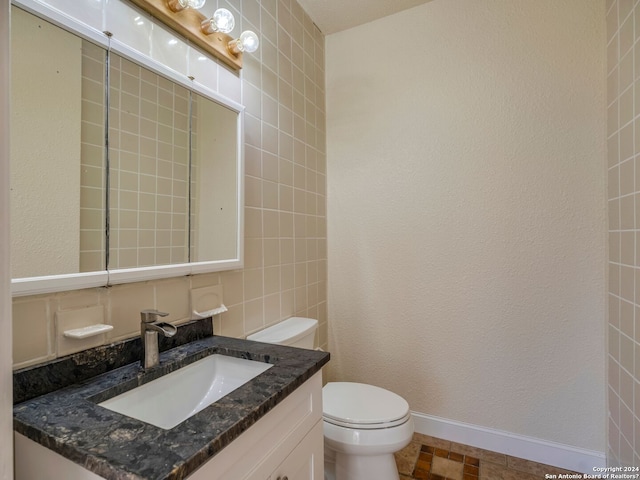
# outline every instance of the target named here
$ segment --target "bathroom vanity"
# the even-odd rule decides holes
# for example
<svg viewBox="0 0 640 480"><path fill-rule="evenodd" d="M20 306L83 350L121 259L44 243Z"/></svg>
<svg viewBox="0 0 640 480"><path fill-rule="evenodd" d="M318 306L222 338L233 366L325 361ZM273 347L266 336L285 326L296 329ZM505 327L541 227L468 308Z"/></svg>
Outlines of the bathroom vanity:
<svg viewBox="0 0 640 480"><path fill-rule="evenodd" d="M216 336L205 336L165 350L158 367L144 371L138 361L120 365L136 356L140 341L136 339L78 354L17 372L14 376L15 405L14 418L16 461L16 479L64 478L68 480L117 479L161 479L228 480L253 479L268 480L321 479L323 475L322 382L320 369L329 359L328 353ZM212 355L221 355L271 364L269 368L244 384L172 428L166 429L102 407L100 403L187 367Z"/></svg>

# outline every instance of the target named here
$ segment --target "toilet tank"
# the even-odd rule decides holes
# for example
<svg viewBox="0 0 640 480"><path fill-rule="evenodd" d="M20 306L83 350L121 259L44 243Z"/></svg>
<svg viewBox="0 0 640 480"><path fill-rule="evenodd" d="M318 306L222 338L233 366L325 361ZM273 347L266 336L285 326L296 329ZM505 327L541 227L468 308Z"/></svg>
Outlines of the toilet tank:
<svg viewBox="0 0 640 480"><path fill-rule="evenodd" d="M310 349L314 349L315 332L319 323L315 319L299 317L292 317L288 319L248 336L246 339L267 343L291 346L296 347Z"/></svg>

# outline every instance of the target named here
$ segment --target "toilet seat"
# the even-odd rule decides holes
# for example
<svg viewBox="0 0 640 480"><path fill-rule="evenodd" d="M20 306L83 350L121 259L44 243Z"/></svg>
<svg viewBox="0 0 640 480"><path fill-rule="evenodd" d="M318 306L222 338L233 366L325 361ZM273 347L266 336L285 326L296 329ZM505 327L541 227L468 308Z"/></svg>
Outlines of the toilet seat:
<svg viewBox="0 0 640 480"><path fill-rule="evenodd" d="M323 389L323 417L324 421L340 427L365 430L374 429L383 429L395 427L406 423L410 418L409 404L402 397L385 389L371 385L351 382L329 382Z"/></svg>

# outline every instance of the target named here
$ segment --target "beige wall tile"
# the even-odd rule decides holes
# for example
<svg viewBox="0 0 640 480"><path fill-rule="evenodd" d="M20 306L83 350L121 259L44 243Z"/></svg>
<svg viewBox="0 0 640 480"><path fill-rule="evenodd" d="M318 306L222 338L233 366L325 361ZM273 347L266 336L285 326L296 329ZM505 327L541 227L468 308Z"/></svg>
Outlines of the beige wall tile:
<svg viewBox="0 0 640 480"><path fill-rule="evenodd" d="M294 264L283 264L281 267L281 291L287 291L293 289L295 285L295 276L294 272L295 268Z"/></svg>
<svg viewBox="0 0 640 480"><path fill-rule="evenodd" d="M281 300L280 298L281 306L281 318L287 318L294 315L296 311L295 312L294 297L294 290L287 290L285 291L281 291Z"/></svg>
<svg viewBox="0 0 640 480"><path fill-rule="evenodd" d="M620 377L620 381L619 396L621 400L626 406L633 405L633 401L634 381L632 376L625 369L621 368L619 371ZM621 404L621 419L620 426L629 425L633 423L631 422L624 421L622 417L623 409ZM630 437L627 435L628 438L632 438Z"/></svg>
<svg viewBox="0 0 640 480"><path fill-rule="evenodd" d="M301 262L305 262L308 260L307 253L307 242L305 238L299 238L294 241L294 261L297 263Z"/></svg>
<svg viewBox="0 0 640 480"><path fill-rule="evenodd" d="M294 180L293 181L294 168L293 163L287 159L281 158L279 164L280 164L279 173L279 179L280 183L291 186L293 186ZM285 138L290 138L289 136Z"/></svg>
<svg viewBox="0 0 640 480"><path fill-rule="evenodd" d="M228 312L221 314L221 325L220 330L214 332L215 334L237 338L241 338L245 336L244 323L244 304L240 304L235 306L229 307Z"/></svg>
<svg viewBox="0 0 640 480"><path fill-rule="evenodd" d="M249 238L245 240L245 251L244 266L249 269L258 268L263 266L263 240L259 238Z"/></svg>
<svg viewBox="0 0 640 480"><path fill-rule="evenodd" d="M608 352L611 357L616 359L620 359L620 330L611 324L609 324L608 329L608 333L607 337L608 341Z"/></svg>
<svg viewBox="0 0 640 480"><path fill-rule="evenodd" d="M631 231L625 231L620 234L621 242L619 247L620 249L619 253L621 254L621 262L628 265L635 265L635 247L636 245L635 232Z"/></svg>
<svg viewBox="0 0 640 480"><path fill-rule="evenodd" d="M216 272L214 273L210 273L195 275L191 277L191 288L198 288L208 286L218 285L221 284L221 272Z"/></svg>
<svg viewBox="0 0 640 480"><path fill-rule="evenodd" d="M262 192L262 204L263 208L270 209L277 209L279 201L279 187L277 183L268 181L264 181L262 184L263 191Z"/></svg>
<svg viewBox="0 0 640 480"><path fill-rule="evenodd" d="M264 292L265 296L280 292L281 288L280 278L281 276L281 269L280 265L270 267L266 267L264 270Z"/></svg>
<svg viewBox="0 0 640 480"><path fill-rule="evenodd" d="M54 322L50 313L47 298L37 298L13 300L13 360L16 368L43 361L54 356L52 345L52 340L54 336Z"/></svg>
<svg viewBox="0 0 640 480"><path fill-rule="evenodd" d="M630 302L633 302L635 297L634 280L635 276L635 272L634 268L625 266L624 265L620 267L620 294L622 298Z"/></svg>
<svg viewBox="0 0 640 480"><path fill-rule="evenodd" d="M262 207L262 181L258 178L246 176L245 181L245 205L248 207Z"/></svg>
<svg viewBox="0 0 640 480"><path fill-rule="evenodd" d="M189 320L191 316L189 301L190 282L188 277L179 277L160 281L154 283L156 301L155 302L155 308L160 311L170 314L162 320L172 323Z"/></svg>
<svg viewBox="0 0 640 480"><path fill-rule="evenodd" d="M276 210L264 210L263 215L264 237L267 238L278 238L280 235L280 213Z"/></svg>
<svg viewBox="0 0 640 480"><path fill-rule="evenodd" d="M303 286L295 289L294 292L294 308L295 312L303 312L307 309L309 305L308 300L308 295L307 286Z"/></svg>
<svg viewBox="0 0 640 480"><path fill-rule="evenodd" d="M225 272L221 274L221 281L224 287L224 301L227 306L241 304L244 300L244 276L243 272L237 271L230 272Z"/></svg>
<svg viewBox="0 0 640 480"><path fill-rule="evenodd" d="M617 394L620 389L620 368L618 363L611 354L608 359L608 373L609 385ZM616 354L619 355L619 350Z"/></svg>
<svg viewBox="0 0 640 480"><path fill-rule="evenodd" d="M95 306L62 310L57 310L55 314L56 350L56 356L60 357L101 345L105 342L105 333L82 339L66 338L65 332L71 330L105 323L105 310L103 305L96 305Z"/></svg>
<svg viewBox="0 0 640 480"><path fill-rule="evenodd" d="M620 202L618 199L608 200L608 212L609 230L620 230Z"/></svg>
<svg viewBox="0 0 640 480"><path fill-rule="evenodd" d="M307 282L307 266L306 262L301 262L303 263L298 263L294 264L294 285L297 289L305 286Z"/></svg>
<svg viewBox="0 0 640 480"><path fill-rule="evenodd" d="M264 296L264 325L270 325L279 321L282 320L281 314L280 303L280 293L278 292L271 295Z"/></svg>
<svg viewBox="0 0 640 480"><path fill-rule="evenodd" d="M620 195L626 195L634 193L634 183L635 175L634 171L635 167L635 162L633 158L625 161L621 163L619 168L620 174L620 178L619 182L620 188Z"/></svg>
<svg viewBox="0 0 640 480"><path fill-rule="evenodd" d="M119 285L115 286L109 290L108 300L109 302L108 323L114 326L114 329L109 336L111 340L117 340L132 337L139 335L140 323L140 311L146 309L156 308L155 302L153 285L149 283L138 283L140 284Z"/></svg>
<svg viewBox="0 0 640 480"><path fill-rule="evenodd" d="M263 294L263 270L260 268L256 269L248 269L244 271L244 288L245 302L261 297Z"/></svg>
<svg viewBox="0 0 640 480"><path fill-rule="evenodd" d="M244 332L247 333L253 332L260 329L265 325L264 316L264 307L262 298L258 299L245 302L244 307Z"/></svg>
<svg viewBox="0 0 640 480"><path fill-rule="evenodd" d="M280 210L289 212L293 211L293 188L286 185L281 184L279 188L279 206Z"/></svg>
<svg viewBox="0 0 640 480"><path fill-rule="evenodd" d="M269 267L276 266L280 264L280 240L276 238L274 239L264 239L264 266Z"/></svg>
<svg viewBox="0 0 640 480"><path fill-rule="evenodd" d="M245 238L257 237L262 238L262 213L259 209L253 208L245 208Z"/></svg>
<svg viewBox="0 0 640 480"><path fill-rule="evenodd" d="M292 213L284 212L280 212L280 237L284 237L288 238L294 236L293 219L294 218Z"/></svg>
<svg viewBox="0 0 640 480"><path fill-rule="evenodd" d="M634 303L624 300L620 300L620 312L619 327L617 327L619 331L631 337L633 336L634 320Z"/></svg>
<svg viewBox="0 0 640 480"><path fill-rule="evenodd" d="M635 199L633 195L629 195L625 197L621 197L620 202L620 228L624 230L629 230L635 228Z"/></svg>

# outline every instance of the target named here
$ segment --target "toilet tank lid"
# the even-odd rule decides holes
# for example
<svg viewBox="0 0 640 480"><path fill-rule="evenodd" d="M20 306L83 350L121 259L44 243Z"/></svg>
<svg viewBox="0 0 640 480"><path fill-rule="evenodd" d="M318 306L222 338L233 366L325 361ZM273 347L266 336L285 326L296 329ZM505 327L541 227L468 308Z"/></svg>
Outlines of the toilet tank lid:
<svg viewBox="0 0 640 480"><path fill-rule="evenodd" d="M246 337L249 340L275 344L287 344L292 343L307 335L314 333L318 323L315 319L300 317L292 317Z"/></svg>

